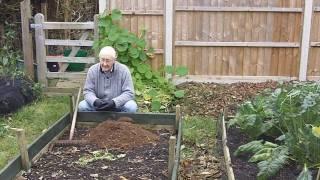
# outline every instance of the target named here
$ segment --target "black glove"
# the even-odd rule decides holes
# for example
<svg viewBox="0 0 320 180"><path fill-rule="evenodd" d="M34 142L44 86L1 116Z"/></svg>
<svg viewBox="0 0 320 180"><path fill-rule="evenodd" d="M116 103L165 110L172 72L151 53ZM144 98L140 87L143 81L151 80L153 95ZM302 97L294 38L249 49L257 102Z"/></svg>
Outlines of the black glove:
<svg viewBox="0 0 320 180"><path fill-rule="evenodd" d="M101 106L104 102L104 101L100 99L96 99L93 104L93 105L96 109Z"/></svg>
<svg viewBox="0 0 320 180"><path fill-rule="evenodd" d="M106 100L108 101L103 101L102 105L101 105L96 109L99 111L106 111L111 110L115 108L115 104L113 100Z"/></svg>

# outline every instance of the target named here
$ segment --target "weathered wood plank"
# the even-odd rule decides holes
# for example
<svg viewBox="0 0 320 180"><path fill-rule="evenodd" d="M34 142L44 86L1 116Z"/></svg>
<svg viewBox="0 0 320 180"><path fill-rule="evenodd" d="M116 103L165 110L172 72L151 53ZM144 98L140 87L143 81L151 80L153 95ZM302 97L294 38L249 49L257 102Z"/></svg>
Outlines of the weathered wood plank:
<svg viewBox="0 0 320 180"><path fill-rule="evenodd" d="M86 77L86 73L80 72L47 72L47 73L46 77L49 78L72 78L70 79L75 78L84 78Z"/></svg>
<svg viewBox="0 0 320 180"><path fill-rule="evenodd" d="M69 116L69 114L66 114L59 120L54 124L42 135L35 140L33 142L29 147L28 150L28 154L30 159L33 159L39 152L42 149L55 137L70 123ZM14 179L16 175L20 172L22 168L21 163L21 156L19 155L14 159L7 164L0 172L0 179Z"/></svg>
<svg viewBox="0 0 320 180"><path fill-rule="evenodd" d="M54 45L59 46L57 45L66 46L93 46L93 42L95 41L87 40L68 40L52 39L45 39L45 45Z"/></svg>
<svg viewBox="0 0 320 180"><path fill-rule="evenodd" d="M114 112L78 112L78 115L77 122L102 122L108 119L111 119L116 120L120 117L129 117L133 119L135 123L139 124L143 124L164 125L170 125L174 126L175 122L175 114L171 113L134 113Z"/></svg>
<svg viewBox="0 0 320 180"><path fill-rule="evenodd" d="M313 11L312 10L313 4L313 0L306 0L305 3L304 13L303 24L302 40L301 45L300 64L299 76L299 80L304 81L306 80L307 72L308 60L310 44L311 25L312 21L312 15Z"/></svg>
<svg viewBox="0 0 320 180"><path fill-rule="evenodd" d="M172 61L173 55L172 57L173 51L172 52L173 47L173 16L174 12L173 8L174 6L173 1L167 0L165 2L165 40L165 65L172 65Z"/></svg>
<svg viewBox="0 0 320 180"><path fill-rule="evenodd" d="M25 0L20 3L21 15L21 20L22 38L23 54L24 62L25 66L24 66L26 74L32 79L34 79L34 62L33 49L32 32L30 32L29 23L30 18L31 20L31 11L30 0ZM0 35L1 37L1 32Z"/></svg>
<svg viewBox="0 0 320 180"><path fill-rule="evenodd" d="M43 25L43 29L49 29L47 30L57 29L55 30L62 29L92 29L93 31L94 27L94 23L92 22L44 22Z"/></svg>
<svg viewBox="0 0 320 180"><path fill-rule="evenodd" d="M227 172L228 180L235 180L235 179L232 167L231 159L229 149L227 145L227 134L225 124L224 115L223 115L221 120L222 122L221 121L222 128L221 126L222 132L222 142L224 157L226 169Z"/></svg>
<svg viewBox="0 0 320 180"><path fill-rule="evenodd" d="M67 56L70 57L75 57L78 52L80 49L80 47L78 46L76 47L72 47L72 49L69 55ZM61 67L59 68L59 72L65 72L69 65L68 63L63 63ZM79 40L83 40L87 39L88 35L89 37L89 32L87 31L85 31L81 36Z"/></svg>
<svg viewBox="0 0 320 180"><path fill-rule="evenodd" d="M293 48L297 48L300 46L298 42L210 42L192 41L176 41L175 44L177 46L199 46L204 47L208 46L213 47L282 47Z"/></svg>
<svg viewBox="0 0 320 180"><path fill-rule="evenodd" d="M163 16L163 10L123 10L120 12L124 15L137 15L152 16Z"/></svg>
<svg viewBox="0 0 320 180"><path fill-rule="evenodd" d="M36 50L36 58L38 66L37 67L37 71L38 81L45 87L47 87L48 83L45 75L47 71L47 68L45 60L46 55L45 40L45 33L43 29L41 28L36 28L35 30L35 34ZM44 21L44 16L41 14L39 13L35 15L35 23L41 26L42 28L42 25Z"/></svg>
<svg viewBox="0 0 320 180"><path fill-rule="evenodd" d="M46 56L46 62L58 62L75 63L94 63L96 62L96 58L94 57L66 57L60 56L62 57L58 56Z"/></svg>
<svg viewBox="0 0 320 180"><path fill-rule="evenodd" d="M289 12L294 13L300 13L302 12L302 8L290 8L272 7L218 7L200 6L178 6L177 8L176 6L176 11L193 11L212 12L270 12L287 13Z"/></svg>

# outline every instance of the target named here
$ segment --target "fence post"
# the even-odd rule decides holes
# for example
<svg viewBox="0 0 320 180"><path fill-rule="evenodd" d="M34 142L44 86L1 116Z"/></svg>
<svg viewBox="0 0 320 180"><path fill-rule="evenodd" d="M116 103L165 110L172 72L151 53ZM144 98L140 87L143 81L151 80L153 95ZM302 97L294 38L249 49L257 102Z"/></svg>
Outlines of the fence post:
<svg viewBox="0 0 320 180"><path fill-rule="evenodd" d="M303 24L302 35L301 45L300 56L300 61L299 80L302 81L306 81L307 79L307 73L308 61L310 45L311 26L312 22L313 6L313 0L305 0L304 12Z"/></svg>
<svg viewBox="0 0 320 180"><path fill-rule="evenodd" d="M30 29L29 20L31 19L31 15L30 0L25 0L20 3L21 15L21 19L22 39L23 52L24 64L24 68L26 73L30 78L34 80L34 62L33 49L32 32L31 34Z"/></svg>
<svg viewBox="0 0 320 180"><path fill-rule="evenodd" d="M105 10L109 10L109 6L110 8L109 4L109 0L99 0L99 14L102 14Z"/></svg>
<svg viewBox="0 0 320 180"><path fill-rule="evenodd" d="M174 5L175 1L173 0L165 0L165 15L164 13L165 19L164 17L165 23L164 21L165 27L165 52L165 64L166 66L174 64L172 63L173 53L173 27L174 9Z"/></svg>
<svg viewBox="0 0 320 180"><path fill-rule="evenodd" d="M99 25L98 27L99 21L99 16L97 13L94 17L94 40L95 42L99 41ZM96 61L98 62L97 56L98 58L99 49L95 49L94 51L95 53Z"/></svg>
<svg viewBox="0 0 320 180"><path fill-rule="evenodd" d="M47 70L46 63L46 58L45 37L45 33L43 29L43 25L44 19L44 15L39 13L35 15L35 32L36 52L36 58L38 66L37 67L37 72L38 82L39 82L46 88L48 83L47 80L46 74Z"/></svg>

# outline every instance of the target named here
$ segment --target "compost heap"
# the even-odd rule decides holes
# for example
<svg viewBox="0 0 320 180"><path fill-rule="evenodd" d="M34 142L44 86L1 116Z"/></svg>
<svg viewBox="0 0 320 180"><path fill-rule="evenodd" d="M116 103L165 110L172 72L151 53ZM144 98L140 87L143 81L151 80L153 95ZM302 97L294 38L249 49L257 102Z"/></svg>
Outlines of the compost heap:
<svg viewBox="0 0 320 180"><path fill-rule="evenodd" d="M0 115L10 113L15 111L24 105L29 103L33 101L36 98L34 93L32 89L32 82L26 79L21 78L1 77L0 78L0 95L1 93L0 100Z"/></svg>
<svg viewBox="0 0 320 180"><path fill-rule="evenodd" d="M87 139L91 142L98 145L101 148L115 149L119 149L126 150L135 148L145 144L153 143L159 140L158 135L144 129L138 125L132 124L132 120L129 118L121 118L116 121L112 120L108 120L101 123L96 127L90 130Z"/></svg>

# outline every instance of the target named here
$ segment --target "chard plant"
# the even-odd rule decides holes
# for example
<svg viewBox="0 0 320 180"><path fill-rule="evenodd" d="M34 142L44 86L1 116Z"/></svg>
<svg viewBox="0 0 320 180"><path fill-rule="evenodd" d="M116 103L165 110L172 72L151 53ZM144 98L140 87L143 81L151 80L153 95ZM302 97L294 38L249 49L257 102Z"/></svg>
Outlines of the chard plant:
<svg viewBox="0 0 320 180"><path fill-rule="evenodd" d="M122 15L120 11L116 9L110 11L105 11L99 18L99 40L94 42L94 49L99 50L105 46L110 46L114 47L118 54L118 61L128 66L131 72L135 88L135 92L139 106L141 111L169 111L169 107L174 98L180 98L184 96L184 91L178 91L171 81L163 77L164 72L174 75L183 76L188 73L187 67L176 67L168 66L164 68L164 70L157 72L152 70L152 69L148 63L154 56L154 49L147 46L145 39L146 30L142 30L138 36L119 26Z"/></svg>
<svg viewBox="0 0 320 180"><path fill-rule="evenodd" d="M319 114L320 104L320 83L301 83L295 84L285 87L278 88L273 92L263 96L259 96L254 100L246 102L240 106L239 110L234 119L229 122L229 126L237 126L255 140L265 136L271 137L279 145L276 148L284 149L276 153L269 154L269 158L278 160L271 163L262 163L259 153L260 149L254 148L250 150L250 143L243 147L239 147L239 151L245 147L245 151L254 154L252 158L255 157L261 162L258 162L259 172L258 177L262 178L268 178L276 173L288 159L283 156L286 156L300 164L304 168L297 179L308 178L310 174L309 168L320 168L320 157L319 153L320 145L320 118ZM257 147L261 147L261 143L254 142ZM265 171L266 168L273 171ZM283 157L279 157L281 153Z"/></svg>

